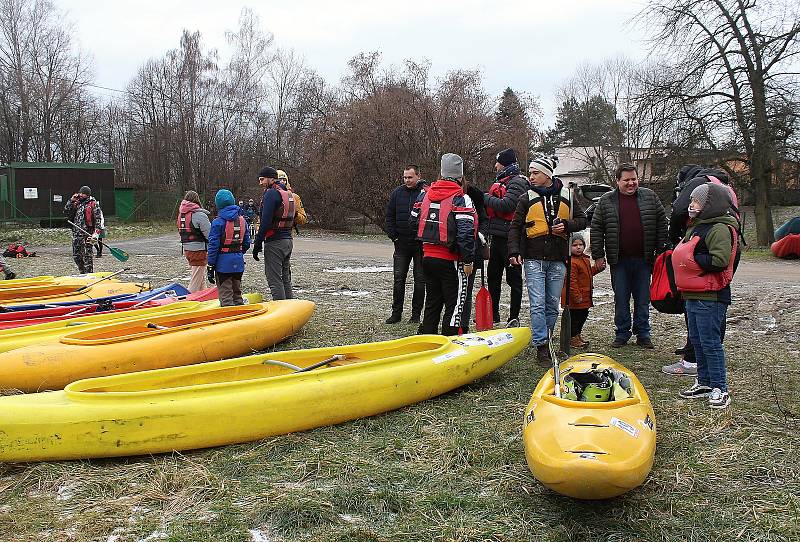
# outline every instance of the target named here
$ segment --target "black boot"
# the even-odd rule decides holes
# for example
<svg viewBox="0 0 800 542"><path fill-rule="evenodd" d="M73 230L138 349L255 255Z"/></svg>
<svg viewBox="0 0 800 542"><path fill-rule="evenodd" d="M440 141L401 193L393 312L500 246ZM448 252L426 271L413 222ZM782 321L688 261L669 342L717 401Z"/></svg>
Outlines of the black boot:
<svg viewBox="0 0 800 542"><path fill-rule="evenodd" d="M401 320L401 313L392 313L392 315L384 322L387 324L395 324L400 322Z"/></svg>

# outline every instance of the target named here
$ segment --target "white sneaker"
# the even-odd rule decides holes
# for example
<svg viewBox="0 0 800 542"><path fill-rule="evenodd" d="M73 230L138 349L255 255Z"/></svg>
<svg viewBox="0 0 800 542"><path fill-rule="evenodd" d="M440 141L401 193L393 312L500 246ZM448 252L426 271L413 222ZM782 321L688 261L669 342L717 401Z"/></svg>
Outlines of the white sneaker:
<svg viewBox="0 0 800 542"><path fill-rule="evenodd" d="M694 384L688 389L680 392L679 395L681 398L688 399L702 398L710 396L713 390L709 386L701 385L696 378Z"/></svg>
<svg viewBox="0 0 800 542"><path fill-rule="evenodd" d="M714 388L711 393L708 400L710 408L719 409L724 409L728 407L731 403L731 399L729 393L718 388Z"/></svg>
<svg viewBox="0 0 800 542"><path fill-rule="evenodd" d="M697 376L697 364L688 362L682 358L678 362L668 365L662 367L662 372L666 374L680 376Z"/></svg>

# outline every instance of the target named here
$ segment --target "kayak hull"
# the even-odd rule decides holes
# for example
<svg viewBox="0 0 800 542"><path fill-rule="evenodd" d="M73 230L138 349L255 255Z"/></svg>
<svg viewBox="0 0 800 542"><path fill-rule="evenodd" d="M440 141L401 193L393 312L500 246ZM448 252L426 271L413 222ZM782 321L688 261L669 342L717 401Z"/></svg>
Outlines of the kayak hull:
<svg viewBox="0 0 800 542"><path fill-rule="evenodd" d="M58 284L65 282L78 283L84 285L112 274L111 272L100 272L77 275L55 276L37 276L0 281L0 289L4 290L23 287L51 285Z"/></svg>
<svg viewBox="0 0 800 542"><path fill-rule="evenodd" d="M57 392L0 397L0 461L29 461L136 455L192 449L250 441L374 415L431 398L471 382L498 368L524 349L531 338L528 327L472 334L464 338L423 335L378 343L272 353L202 364L78 381ZM278 361L305 367L316 361L330 359L335 353L346 356L342 363L299 373L267 361Z"/></svg>
<svg viewBox="0 0 800 542"><path fill-rule="evenodd" d="M217 301L203 302L218 306L201 306L196 302L183 302L147 309L144 315L123 316L119 321L97 325L83 325L69 329L62 322L49 336L59 335L58 339L45 342L31 339L31 334L20 334L28 345L0 354L0 388L20 390L26 392L60 389L70 383L83 378L111 375L225 359L264 349L286 339L301 329L313 314L314 303L302 300L284 300L265 303L220 308ZM148 326L167 327L163 331ZM230 317L242 313L245 317Z"/></svg>
<svg viewBox="0 0 800 542"><path fill-rule="evenodd" d="M600 369L608 367L626 373L630 378L634 392L632 398L602 403L589 403L555 398L552 369L540 380L525 411L523 422L523 437L527 462L533 475L547 487L561 494L578 499L607 499L621 495L642 484L651 470L654 459L656 440L655 416L646 391L632 372L609 357L596 354L580 354L561 363L562 372L568 367L577 372L587 370L597 363Z"/></svg>

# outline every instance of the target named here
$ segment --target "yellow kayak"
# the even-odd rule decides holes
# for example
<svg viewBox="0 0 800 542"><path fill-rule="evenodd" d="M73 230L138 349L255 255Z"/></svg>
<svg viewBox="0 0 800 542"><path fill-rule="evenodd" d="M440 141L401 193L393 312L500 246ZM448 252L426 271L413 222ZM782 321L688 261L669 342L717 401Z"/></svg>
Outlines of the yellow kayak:
<svg viewBox="0 0 800 542"><path fill-rule="evenodd" d="M152 289L148 283L139 283L117 282L110 279L93 285L85 284L58 284L22 287L4 290L0 289L0 304L10 306L84 300L121 294L133 294Z"/></svg>
<svg viewBox="0 0 800 542"><path fill-rule="evenodd" d="M57 341L64 336L79 330L96 328L118 322L156 316L174 312L182 313L209 307L218 306L218 300L205 302L187 301L170 303L153 307L141 308L118 312L103 312L75 319L61 320L9 329L0 330L0 359L4 358L3 354L13 350L33 345L43 345Z"/></svg>
<svg viewBox="0 0 800 542"><path fill-rule="evenodd" d="M192 307L188 310L169 311L128 318L104 325L74 328L61 336L59 340L23 347L0 354L0 389L17 389L28 393L46 389L61 389L68 384L82 378L110 375L224 359L264 349L286 339L301 329L311 317L315 304L304 300L286 300L220 308L216 300L211 302L217 306ZM165 309L182 303L165 304Z"/></svg>
<svg viewBox="0 0 800 542"><path fill-rule="evenodd" d="M628 387L613 385L610 401L590 402L556 397L552 369L540 380L525 411L523 425L523 437L528 465L534 476L546 486L561 494L580 499L605 499L620 495L640 485L647 477L653 464L656 442L655 416L646 391L632 372L609 357L597 354L579 354L561 363L562 383L568 382L567 375L576 375L577 380L590 371L614 371Z"/></svg>
<svg viewBox="0 0 800 542"><path fill-rule="evenodd" d="M437 396L482 377L506 363L526 347L531 337L527 327L477 333L458 337L422 335L384 342L272 353L194 365L82 380L69 384L63 391L0 397L0 461L33 461L134 455L192 449L250 441L374 415Z"/></svg>
<svg viewBox="0 0 800 542"><path fill-rule="evenodd" d="M78 275L56 276L38 276L0 281L0 289L9 289L21 287L57 284L65 282L79 283L84 285L112 274L111 272L100 272ZM119 282L115 279L108 279L117 282Z"/></svg>

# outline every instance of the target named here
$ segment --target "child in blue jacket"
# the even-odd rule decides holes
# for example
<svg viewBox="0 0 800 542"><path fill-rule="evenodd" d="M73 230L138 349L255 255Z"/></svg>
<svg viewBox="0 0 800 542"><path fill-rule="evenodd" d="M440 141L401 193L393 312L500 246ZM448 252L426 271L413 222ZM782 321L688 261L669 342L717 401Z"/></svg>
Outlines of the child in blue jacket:
<svg viewBox="0 0 800 542"><path fill-rule="evenodd" d="M212 222L208 240L208 264L207 271L209 283L217 284L220 306L244 305L241 289L241 280L245 265L243 255L249 248L251 243L247 226L240 207L235 202L233 194L228 189L220 189L215 196L215 204L218 210L218 215Z"/></svg>

